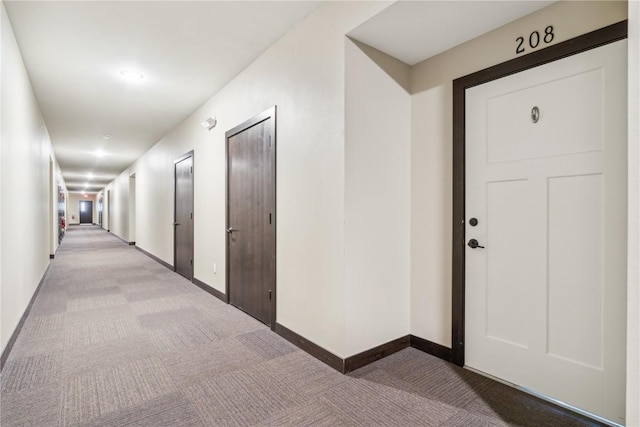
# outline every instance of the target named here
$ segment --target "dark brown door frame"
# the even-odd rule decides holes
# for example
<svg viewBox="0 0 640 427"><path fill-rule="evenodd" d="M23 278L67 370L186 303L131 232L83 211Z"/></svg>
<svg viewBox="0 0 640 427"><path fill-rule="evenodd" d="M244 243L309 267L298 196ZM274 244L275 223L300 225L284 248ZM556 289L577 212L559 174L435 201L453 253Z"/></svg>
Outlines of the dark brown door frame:
<svg viewBox="0 0 640 427"><path fill-rule="evenodd" d="M275 330L276 323L277 279L276 259L277 249L276 245L277 227L277 213L276 204L277 196L276 189L277 145L277 123L276 116L277 108L275 105L265 111L231 129L225 133L225 159L226 195L225 230L230 228L229 210L229 139L235 135L260 123L267 120L272 119L273 150L272 165L271 171L272 175L272 184L273 204L272 208L273 216L274 234L273 249L274 259L273 263L274 267L272 280L271 311L271 322L270 326L271 330ZM226 284L225 293L226 302L230 303L230 257L229 238L228 233L225 239L226 261L225 265L226 271L225 278Z"/></svg>
<svg viewBox="0 0 640 427"><path fill-rule="evenodd" d="M452 361L459 366L464 366L464 351L465 337L464 333L465 309L465 156L465 93L466 89L567 57L617 41L627 38L627 20L620 22L526 55L457 79L453 81L453 236L452 253Z"/></svg>
<svg viewBox="0 0 640 427"><path fill-rule="evenodd" d="M177 251L176 234L177 208L176 173L176 165L180 162L190 157L191 157L193 170L195 173L195 166L194 149L188 152L175 159L173 163L174 167L173 172L174 205L173 226L173 253L174 257L173 266L173 272L177 271ZM193 246L194 240L194 231L195 227L192 227L191 234L191 240ZM194 188L194 179L192 179L191 191L195 199ZM194 265L192 265L192 274L190 280L193 280L194 272ZM194 250L192 246L192 254L193 256ZM193 199L191 203L195 203ZM194 259L192 263L196 263ZM193 211L193 206L192 207L192 213Z"/></svg>

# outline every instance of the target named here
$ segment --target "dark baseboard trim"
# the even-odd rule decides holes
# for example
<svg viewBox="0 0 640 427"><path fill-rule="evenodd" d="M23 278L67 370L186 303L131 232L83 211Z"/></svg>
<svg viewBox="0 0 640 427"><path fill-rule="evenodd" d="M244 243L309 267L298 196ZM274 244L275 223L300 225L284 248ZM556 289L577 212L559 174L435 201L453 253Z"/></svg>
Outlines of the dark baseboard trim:
<svg viewBox="0 0 640 427"><path fill-rule="evenodd" d="M49 259L54 259L55 258L55 254L50 254L49 257Z"/></svg>
<svg viewBox="0 0 640 427"><path fill-rule="evenodd" d="M449 362L453 360L451 349L419 337L408 335L399 338L352 356L343 359L276 322L274 330L277 334L317 359L338 371L344 374L348 373L381 359L406 348L411 347Z"/></svg>
<svg viewBox="0 0 640 427"><path fill-rule="evenodd" d="M152 254L144 250L137 246L135 246L135 249L141 252L155 261L159 263L172 271L175 271L173 266L159 258Z"/></svg>
<svg viewBox="0 0 640 427"><path fill-rule="evenodd" d="M452 349L419 337L410 334L410 346L424 352L449 362L453 362L453 356Z"/></svg>
<svg viewBox="0 0 640 427"><path fill-rule="evenodd" d="M404 336L355 355L348 357L344 360L344 373L350 372L374 362L406 348L410 347L410 335Z"/></svg>
<svg viewBox="0 0 640 427"><path fill-rule="evenodd" d="M310 341L276 322L274 332L306 352L312 356L340 372L344 374L344 360L330 352Z"/></svg>
<svg viewBox="0 0 640 427"><path fill-rule="evenodd" d="M225 303L228 303L227 299L225 294L212 287L208 285L204 282L194 277L192 281L192 283L202 289L206 292L212 295L220 300Z"/></svg>
<svg viewBox="0 0 640 427"><path fill-rule="evenodd" d="M408 347L410 346L410 335L399 338L352 356L343 359L301 336L276 322L274 331L282 337L298 347L329 366L344 374L353 371Z"/></svg>
<svg viewBox="0 0 640 427"><path fill-rule="evenodd" d="M130 241L129 240L128 245L133 246L135 246L135 241Z"/></svg>
<svg viewBox="0 0 640 427"><path fill-rule="evenodd" d="M129 242L123 238L114 233L111 233L112 235L120 240L126 244L129 244Z"/></svg>
<svg viewBox="0 0 640 427"><path fill-rule="evenodd" d="M16 341L35 301L49 271L50 263L46 269L30 301L21 318L9 340L1 355L0 360L0 372L4 368L5 364Z"/></svg>

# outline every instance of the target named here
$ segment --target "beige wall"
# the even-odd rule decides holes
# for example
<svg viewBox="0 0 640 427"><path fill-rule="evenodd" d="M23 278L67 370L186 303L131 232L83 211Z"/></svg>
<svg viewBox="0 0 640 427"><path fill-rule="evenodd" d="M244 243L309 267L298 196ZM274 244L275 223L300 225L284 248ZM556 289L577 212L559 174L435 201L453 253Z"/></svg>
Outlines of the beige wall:
<svg viewBox="0 0 640 427"><path fill-rule="evenodd" d="M102 190L103 195L103 228L108 230L115 235L128 242L135 241L129 236L131 211L130 204L130 185L129 178L132 173L130 168L121 174L113 181ZM110 190L110 197L106 196Z"/></svg>
<svg viewBox="0 0 640 427"><path fill-rule="evenodd" d="M74 225L79 223L79 207L78 203L80 199L81 195L78 193L69 193L67 201L67 225Z"/></svg>
<svg viewBox="0 0 640 427"><path fill-rule="evenodd" d="M629 126L629 146L628 170L629 176L628 223L628 274L627 313L628 318L627 329L627 404L626 421L628 426L640 426L640 127L639 123L640 111L640 2L632 1L628 3L629 17L629 54L628 58L629 94L628 122Z"/></svg>
<svg viewBox="0 0 640 427"><path fill-rule="evenodd" d="M515 38L535 30L543 31L546 26L553 25L555 34L553 44L572 38L627 18L627 2L559 2L470 41L412 67L411 74L412 104L411 199L411 333L415 335L446 346L451 347L451 273L452 123L452 81L457 78L515 58Z"/></svg>
<svg viewBox="0 0 640 427"><path fill-rule="evenodd" d="M48 266L50 253L57 248L57 240L52 241L53 228L56 223L51 214L57 196L51 194L54 187L51 177L59 176L59 169L54 156L49 136L41 115L10 24L3 3L0 7L1 44L0 87L1 134L0 167L0 231L0 348L4 350ZM50 162L53 158L53 174L50 173Z"/></svg>
<svg viewBox="0 0 640 427"><path fill-rule="evenodd" d="M345 193L344 197L345 283L345 347L347 355L353 355L405 335L409 334L409 321L410 223L410 174L411 100L409 93L353 42L346 38L345 91Z"/></svg>

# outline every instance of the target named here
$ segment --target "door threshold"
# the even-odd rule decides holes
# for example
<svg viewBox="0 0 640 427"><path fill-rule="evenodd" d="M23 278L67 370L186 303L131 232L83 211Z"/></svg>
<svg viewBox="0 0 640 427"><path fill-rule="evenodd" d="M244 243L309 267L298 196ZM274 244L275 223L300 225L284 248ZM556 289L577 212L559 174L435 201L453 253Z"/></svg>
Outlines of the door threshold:
<svg viewBox="0 0 640 427"><path fill-rule="evenodd" d="M561 401L539 393L532 390L507 381L466 365L463 368L470 371L495 381L543 400L554 404L568 410L613 427L625 427L623 425L586 411Z"/></svg>

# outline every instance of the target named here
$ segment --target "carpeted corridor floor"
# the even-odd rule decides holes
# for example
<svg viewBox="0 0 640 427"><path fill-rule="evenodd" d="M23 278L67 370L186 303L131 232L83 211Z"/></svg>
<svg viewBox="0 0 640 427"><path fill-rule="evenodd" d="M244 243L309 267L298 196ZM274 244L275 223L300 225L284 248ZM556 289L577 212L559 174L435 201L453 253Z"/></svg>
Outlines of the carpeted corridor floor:
<svg viewBox="0 0 640 427"><path fill-rule="evenodd" d="M52 262L46 278L1 375L1 427L20 426L350 426L495 426L503 425L550 426L598 425L584 418L413 349L404 350L344 376L295 347L252 318L212 296L96 226L71 227Z"/></svg>

